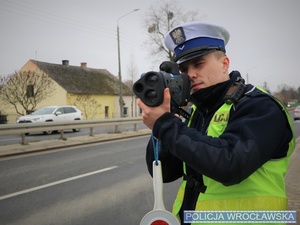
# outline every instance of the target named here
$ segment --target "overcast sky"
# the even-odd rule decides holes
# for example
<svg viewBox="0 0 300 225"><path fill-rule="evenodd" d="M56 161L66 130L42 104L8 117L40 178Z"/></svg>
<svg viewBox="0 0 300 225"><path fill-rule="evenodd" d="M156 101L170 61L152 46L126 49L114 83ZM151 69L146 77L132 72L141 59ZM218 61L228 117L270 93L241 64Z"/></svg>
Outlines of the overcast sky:
<svg viewBox="0 0 300 225"><path fill-rule="evenodd" d="M122 72L123 80L127 78L126 74L132 57L139 74L151 70L158 70L158 65L153 64L144 45L146 40L145 31L142 25L143 16L152 5L157 5L163 1L145 0L56 0L0 0L0 27L1 31L0 52L0 75L10 74L19 69L30 59L46 62L60 64L62 60L69 60L70 65L79 66L81 62L86 62L88 67L106 69L114 75L118 75L117 40L117 19L135 9L140 9L139 11L132 13L119 20L120 33ZM284 84L296 88L300 86L299 72L300 68L300 1L296 0L177 0L176 2L184 11L197 10L203 21L215 23L222 25L230 32L231 37L227 46L227 54L231 60L231 70L239 70L247 81L258 86L263 86L265 81L272 91L276 91L279 86Z"/></svg>

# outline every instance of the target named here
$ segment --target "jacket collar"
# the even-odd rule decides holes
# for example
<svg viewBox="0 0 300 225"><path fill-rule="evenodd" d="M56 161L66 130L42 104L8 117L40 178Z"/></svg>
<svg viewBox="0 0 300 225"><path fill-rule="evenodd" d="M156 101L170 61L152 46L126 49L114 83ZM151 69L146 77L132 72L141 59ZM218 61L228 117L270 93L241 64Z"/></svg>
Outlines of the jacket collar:
<svg viewBox="0 0 300 225"><path fill-rule="evenodd" d="M242 77L238 71L232 71L229 75L230 79L224 82L219 83L215 85L205 88L201 89L197 91L191 95L191 103L195 104L197 107L210 109L216 106L217 105L223 104L223 99L229 88L237 79L238 77Z"/></svg>

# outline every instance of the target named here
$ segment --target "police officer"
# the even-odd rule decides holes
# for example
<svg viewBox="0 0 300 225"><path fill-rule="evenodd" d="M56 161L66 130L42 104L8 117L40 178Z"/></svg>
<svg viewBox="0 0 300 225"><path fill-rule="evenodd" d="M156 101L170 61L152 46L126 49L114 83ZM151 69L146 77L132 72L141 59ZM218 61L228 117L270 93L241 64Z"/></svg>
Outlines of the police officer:
<svg viewBox="0 0 300 225"><path fill-rule="evenodd" d="M220 26L208 23L198 22L189 22L176 27L167 33L165 37L165 46L175 54L175 60L179 65L180 71L189 75L191 82L191 95L192 111L190 121L183 121L176 115L170 112L170 98L169 88L164 89L164 102L159 107L148 107L141 100L137 103L142 110L142 120L152 131L152 135L161 142L159 157L162 164L164 182L171 182L181 178L182 182L173 206L173 212L183 224L184 210L283 210L287 208L287 201L284 178L295 143L290 117L283 104L278 100L264 91L250 84L246 84L238 71L228 72L230 63L225 48L230 36L227 30ZM147 147L146 158L149 173L152 174L152 163L154 159L153 143L150 139Z"/></svg>

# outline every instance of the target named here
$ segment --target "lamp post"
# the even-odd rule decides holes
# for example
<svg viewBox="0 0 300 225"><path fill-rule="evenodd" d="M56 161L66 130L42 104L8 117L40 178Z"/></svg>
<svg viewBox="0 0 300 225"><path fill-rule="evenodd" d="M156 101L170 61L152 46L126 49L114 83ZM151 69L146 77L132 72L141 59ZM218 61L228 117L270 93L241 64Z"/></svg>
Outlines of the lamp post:
<svg viewBox="0 0 300 225"><path fill-rule="evenodd" d="M130 14L139 10L140 9L135 9L122 16L117 19L117 35L118 53L118 74L120 90L119 97L120 115L120 117L123 117L124 115L123 109L124 103L122 91L122 81L121 68L121 64L120 47L120 40L119 27L119 23L120 19L121 19Z"/></svg>

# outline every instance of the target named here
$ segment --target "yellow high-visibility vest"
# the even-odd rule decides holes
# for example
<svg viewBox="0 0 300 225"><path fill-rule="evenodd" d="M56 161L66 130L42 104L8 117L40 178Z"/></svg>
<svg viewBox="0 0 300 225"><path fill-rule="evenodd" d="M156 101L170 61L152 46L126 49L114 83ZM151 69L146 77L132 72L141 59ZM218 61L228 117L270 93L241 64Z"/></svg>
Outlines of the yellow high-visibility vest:
<svg viewBox="0 0 300 225"><path fill-rule="evenodd" d="M287 171L290 158L295 146L295 139L293 138L289 144L289 148L287 156L283 158L274 160L270 160L264 164L250 176L238 184L229 186L225 186L221 183L214 180L206 176L203 176L204 185L208 186L205 193L200 193L197 202L195 210L206 211L235 210L283 210L287 209L287 199L285 189L284 177ZM224 103L215 113L209 125L207 135L214 137L218 137L222 134L226 127L228 122L232 105ZM172 213L179 219L179 215L185 192L186 180L184 180L179 188L178 193L173 205ZM292 128L292 122L288 112L283 104L279 100L275 99L285 110L290 125ZM184 162L184 172L186 175L186 168Z"/></svg>

